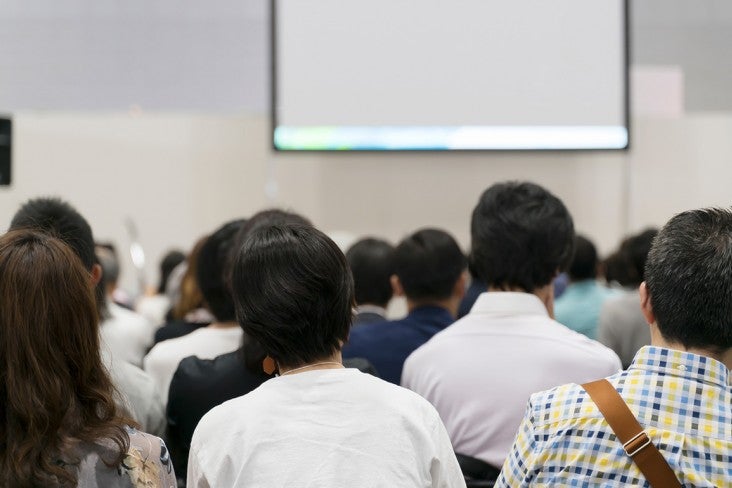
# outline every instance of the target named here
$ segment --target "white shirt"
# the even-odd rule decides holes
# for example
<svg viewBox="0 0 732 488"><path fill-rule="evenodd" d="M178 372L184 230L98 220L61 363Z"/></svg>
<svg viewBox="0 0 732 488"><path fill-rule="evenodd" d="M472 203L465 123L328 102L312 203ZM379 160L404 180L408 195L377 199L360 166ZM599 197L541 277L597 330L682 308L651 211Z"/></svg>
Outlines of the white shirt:
<svg viewBox="0 0 732 488"><path fill-rule="evenodd" d="M354 369L327 369L302 372L270 379L252 392L218 406L205 415L198 425L193 436L188 465L188 488L221 487L274 488L394 487L464 487L465 483L443 424L434 408L414 393Z"/></svg>
<svg viewBox="0 0 732 488"><path fill-rule="evenodd" d="M243 331L239 326L221 328L209 326L197 329L184 336L163 341L155 345L144 359L144 368L152 377L156 384L163 399L163 404L167 405L168 392L171 380L181 360L190 356L196 356L202 359L212 359L222 354L234 351L241 346Z"/></svg>
<svg viewBox="0 0 732 488"><path fill-rule="evenodd" d="M159 436L164 435L166 424L165 410L155 384L151 377L138 367L114 357L107 348L101 347L101 354L102 360L109 373L113 383L120 395L115 398L116 404L126 412L141 425L143 431Z"/></svg>
<svg viewBox="0 0 732 488"><path fill-rule="evenodd" d="M405 362L401 383L429 400L437 409L448 431L456 452L478 458L500 469L508 455L531 394L567 383L582 383L611 375L620 370L621 364L615 353L601 344L571 330L550 318L543 303L533 293L491 292L481 294L469 314L435 336L411 355Z"/></svg>
<svg viewBox="0 0 732 488"><path fill-rule="evenodd" d="M145 317L135 312L126 309L110 301L107 306L111 316L100 324L100 334L102 341L113 355L120 360L129 362L141 368L143 359L154 340L154 329Z"/></svg>

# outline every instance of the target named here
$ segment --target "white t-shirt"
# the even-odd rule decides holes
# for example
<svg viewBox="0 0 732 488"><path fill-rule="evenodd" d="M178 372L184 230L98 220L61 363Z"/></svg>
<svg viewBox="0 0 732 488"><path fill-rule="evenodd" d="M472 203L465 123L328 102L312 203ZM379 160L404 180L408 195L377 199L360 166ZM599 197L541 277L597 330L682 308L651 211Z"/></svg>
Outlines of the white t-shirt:
<svg viewBox="0 0 732 488"><path fill-rule="evenodd" d="M193 436L188 465L188 488L220 487L275 488L394 487L464 487L465 483L444 427L435 409L426 401L414 393L354 369L329 369L302 372L271 379L252 392L216 407L203 417Z"/></svg>
<svg viewBox="0 0 732 488"><path fill-rule="evenodd" d="M196 356L202 359L212 359L218 356L238 349L241 345L243 333L242 329L238 326L222 328L209 326L197 329L184 336L163 341L155 345L144 359L144 369L154 380L160 392L164 405L167 405L168 393L171 380L181 360L190 356Z"/></svg>
<svg viewBox="0 0 732 488"><path fill-rule="evenodd" d="M621 369L620 360L613 351L551 319L543 303L534 294L507 292L490 292L481 294L469 314L438 334L408 357L403 368L401 384L423 396L435 406L447 429L456 452L482 460L500 469L510 451L531 394L567 383L582 383L612 375Z"/></svg>
<svg viewBox="0 0 732 488"><path fill-rule="evenodd" d="M154 329L145 317L135 312L126 309L110 301L107 306L111 316L100 324L100 335L103 342L109 350L117 359L128 362L138 367L142 366L143 359L154 340Z"/></svg>

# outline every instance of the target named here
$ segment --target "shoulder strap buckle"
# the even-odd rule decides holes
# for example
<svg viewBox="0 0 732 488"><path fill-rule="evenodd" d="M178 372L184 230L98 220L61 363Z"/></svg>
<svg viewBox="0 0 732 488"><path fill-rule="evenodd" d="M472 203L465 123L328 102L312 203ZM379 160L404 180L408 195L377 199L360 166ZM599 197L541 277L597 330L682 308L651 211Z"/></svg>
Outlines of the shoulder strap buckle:
<svg viewBox="0 0 732 488"><path fill-rule="evenodd" d="M643 429L642 431L637 434L629 440L623 444L623 448L628 456L632 458L642 450L651 444L651 439Z"/></svg>

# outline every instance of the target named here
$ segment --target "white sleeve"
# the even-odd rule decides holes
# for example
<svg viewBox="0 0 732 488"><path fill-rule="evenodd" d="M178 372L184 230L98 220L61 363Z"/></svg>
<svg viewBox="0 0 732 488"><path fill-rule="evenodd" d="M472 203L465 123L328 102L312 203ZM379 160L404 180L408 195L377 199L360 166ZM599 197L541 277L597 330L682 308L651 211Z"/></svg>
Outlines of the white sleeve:
<svg viewBox="0 0 732 488"><path fill-rule="evenodd" d="M189 488L211 488L211 487L204 473L199 461L197 446L192 445L189 454L187 474L187 481L186 486Z"/></svg>
<svg viewBox="0 0 732 488"><path fill-rule="evenodd" d="M457 460L447 432L438 415L433 432L433 436L434 454L431 465L430 470L432 482L432 488L458 488L466 486L464 477Z"/></svg>

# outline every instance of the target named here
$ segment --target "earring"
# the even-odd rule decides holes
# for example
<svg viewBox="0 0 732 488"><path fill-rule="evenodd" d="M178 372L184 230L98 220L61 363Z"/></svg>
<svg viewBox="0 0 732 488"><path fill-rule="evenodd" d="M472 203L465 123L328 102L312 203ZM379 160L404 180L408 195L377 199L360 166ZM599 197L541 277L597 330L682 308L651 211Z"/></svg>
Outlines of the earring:
<svg viewBox="0 0 732 488"><path fill-rule="evenodd" d="M275 361L272 357L268 356L266 356L263 361L262 364L262 368L263 370L266 374L271 376L277 369L277 365Z"/></svg>

